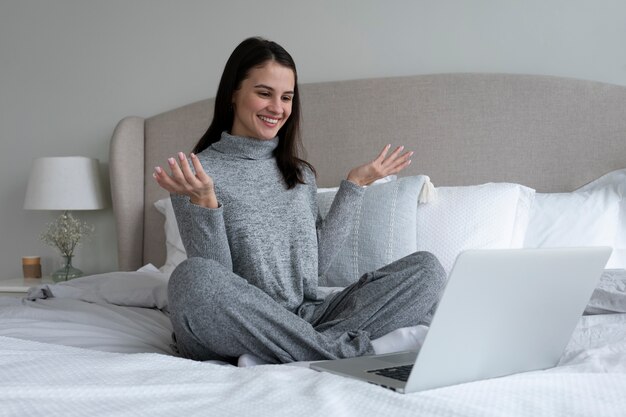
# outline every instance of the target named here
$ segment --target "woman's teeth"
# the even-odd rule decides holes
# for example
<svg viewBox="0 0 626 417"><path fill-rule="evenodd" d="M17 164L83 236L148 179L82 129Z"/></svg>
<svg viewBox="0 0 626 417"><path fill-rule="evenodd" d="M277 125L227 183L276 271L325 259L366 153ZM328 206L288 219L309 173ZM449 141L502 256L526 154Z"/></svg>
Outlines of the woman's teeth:
<svg viewBox="0 0 626 417"><path fill-rule="evenodd" d="M268 123L272 124L276 124L278 123L278 119L269 118L264 116L258 116L260 119Z"/></svg>

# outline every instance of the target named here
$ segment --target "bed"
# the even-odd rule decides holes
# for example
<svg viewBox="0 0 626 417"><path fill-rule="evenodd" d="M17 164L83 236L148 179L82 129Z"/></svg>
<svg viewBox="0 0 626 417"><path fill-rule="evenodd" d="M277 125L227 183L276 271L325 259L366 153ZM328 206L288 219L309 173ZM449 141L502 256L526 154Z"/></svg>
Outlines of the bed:
<svg viewBox="0 0 626 417"><path fill-rule="evenodd" d="M579 416L626 416L626 139L626 87L547 76L500 74L440 74L390 78L343 81L301 85L305 155L318 171L320 211L328 210L335 188L350 168L371 158L387 143L402 144L415 151L412 164L401 176L369 187L346 247L341 249L351 262L332 266L333 273L319 278L325 292L346 285L360 273L416 250L433 250L448 271L461 249L489 248L612 245L613 254L557 368L402 395L375 386L307 369L306 364L270 365L242 368L218 362L196 362L177 357L172 349L165 288L170 272L185 257L166 194L152 180L152 170L178 151L188 152L208 125L213 100L204 100L148 118L128 117L120 121L112 135L109 164L118 239L119 271L81 278L66 283L33 287L25 300L0 296L0 415L225 415L351 415L526 416L560 415ZM431 188L415 186L417 175L427 175Z"/></svg>

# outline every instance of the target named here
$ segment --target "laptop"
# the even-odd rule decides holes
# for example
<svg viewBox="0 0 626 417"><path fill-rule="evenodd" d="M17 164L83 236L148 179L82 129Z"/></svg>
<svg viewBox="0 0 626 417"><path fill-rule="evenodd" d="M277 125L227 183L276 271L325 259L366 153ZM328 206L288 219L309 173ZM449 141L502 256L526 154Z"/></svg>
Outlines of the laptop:
<svg viewBox="0 0 626 417"><path fill-rule="evenodd" d="M612 251L609 247L576 248L469 250L458 255L420 351L415 351L315 362L310 364L310 368L366 381L402 393L409 393L473 381L553 367L557 365L588 302Z"/></svg>

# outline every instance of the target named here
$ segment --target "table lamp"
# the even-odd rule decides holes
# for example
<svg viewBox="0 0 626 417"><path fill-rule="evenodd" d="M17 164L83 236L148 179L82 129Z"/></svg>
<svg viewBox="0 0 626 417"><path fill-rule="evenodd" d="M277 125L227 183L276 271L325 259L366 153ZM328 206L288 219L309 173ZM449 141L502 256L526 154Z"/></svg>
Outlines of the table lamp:
<svg viewBox="0 0 626 417"><path fill-rule="evenodd" d="M85 223L77 220L71 215L70 210L93 210L105 208L106 204L99 174L99 163L98 159L76 156L69 157L44 157L35 159L30 174L24 204L24 209L33 210L62 210L63 212L55 222L49 225L48 231L42 234L42 240L49 244L57 247L65 259L65 264L61 269L52 273L53 281L62 281L82 276L82 272L71 265L71 260L78 241L94 229Z"/></svg>

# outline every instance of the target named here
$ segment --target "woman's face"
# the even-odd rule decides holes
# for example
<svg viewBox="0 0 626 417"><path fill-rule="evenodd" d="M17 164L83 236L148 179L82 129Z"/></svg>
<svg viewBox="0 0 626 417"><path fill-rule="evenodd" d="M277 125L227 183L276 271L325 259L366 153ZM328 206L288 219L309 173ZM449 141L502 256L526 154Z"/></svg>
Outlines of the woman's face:
<svg viewBox="0 0 626 417"><path fill-rule="evenodd" d="M272 139L277 136L279 130L285 124L291 113L295 84L295 77L292 69L281 65L274 61L269 61L261 67L251 69L247 78L243 80L239 89L233 94L234 120L231 131L232 135L249 137L264 140Z"/></svg>

